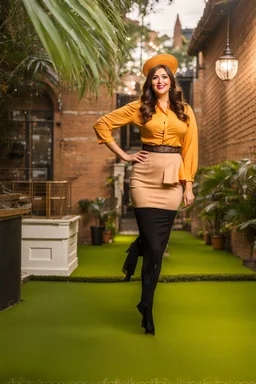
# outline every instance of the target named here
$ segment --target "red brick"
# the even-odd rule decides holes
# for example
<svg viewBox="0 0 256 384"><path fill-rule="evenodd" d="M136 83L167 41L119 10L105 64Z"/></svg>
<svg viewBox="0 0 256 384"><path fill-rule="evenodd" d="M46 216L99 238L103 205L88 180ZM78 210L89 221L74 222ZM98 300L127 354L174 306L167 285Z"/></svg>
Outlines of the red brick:
<svg viewBox="0 0 256 384"><path fill-rule="evenodd" d="M225 48L227 31L227 18L223 19L218 28L210 36L202 51L204 68L199 70L199 78L194 84L194 106L199 128L199 165L211 165L226 160L246 158L256 158L256 131L255 127L256 115L256 73L255 69L256 55L256 13L255 0L240 0L230 15L230 44L235 57L239 62L238 74L233 80L226 82L219 79L215 72L215 64ZM196 111L201 106L201 113Z"/></svg>

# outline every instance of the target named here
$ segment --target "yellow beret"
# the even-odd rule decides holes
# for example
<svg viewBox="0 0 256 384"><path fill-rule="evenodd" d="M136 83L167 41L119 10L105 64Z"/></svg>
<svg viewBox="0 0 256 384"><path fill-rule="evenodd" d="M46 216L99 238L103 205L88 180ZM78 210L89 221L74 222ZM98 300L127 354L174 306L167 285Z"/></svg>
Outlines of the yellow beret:
<svg viewBox="0 0 256 384"><path fill-rule="evenodd" d="M154 67L158 65L164 65L168 67L172 72L174 74L176 73L178 66L178 62L176 58L172 55L168 54L161 54L154 56L146 61L143 66L142 71L145 76L147 76L150 70Z"/></svg>

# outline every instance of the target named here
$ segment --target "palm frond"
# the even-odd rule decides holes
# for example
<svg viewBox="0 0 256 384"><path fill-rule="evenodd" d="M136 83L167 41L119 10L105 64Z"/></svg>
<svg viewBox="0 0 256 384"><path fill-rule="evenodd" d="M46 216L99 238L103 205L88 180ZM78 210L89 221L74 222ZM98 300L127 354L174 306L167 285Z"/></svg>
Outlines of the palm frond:
<svg viewBox="0 0 256 384"><path fill-rule="evenodd" d="M244 231L250 228L255 228L256 231L256 219L251 219L253 220L248 220L245 222L239 225L238 228L239 230Z"/></svg>
<svg viewBox="0 0 256 384"><path fill-rule="evenodd" d="M220 205L219 201L215 201L217 202L213 202L207 205L204 209L205 212L208 213L214 212L219 209Z"/></svg>
<svg viewBox="0 0 256 384"><path fill-rule="evenodd" d="M208 215L212 215L214 219L216 233L224 224L225 228L238 226L238 230L245 231L250 240L256 235L256 170L256 164L254 160L246 159L236 161L226 161L220 164L208 167L204 167L199 173L197 180L199 184L197 188L199 192L195 205L201 208L200 216L206 219Z"/></svg>
<svg viewBox="0 0 256 384"><path fill-rule="evenodd" d="M118 49L125 33L124 24L120 14L111 1L107 0L96 1L84 0L77 1L75 0L22 0L32 23L42 43L52 62L56 72L68 83L78 87L81 97L84 92L85 88L94 89L98 88L102 80L115 80L115 72L119 58L122 52ZM105 7L105 11L102 9L103 3Z"/></svg>

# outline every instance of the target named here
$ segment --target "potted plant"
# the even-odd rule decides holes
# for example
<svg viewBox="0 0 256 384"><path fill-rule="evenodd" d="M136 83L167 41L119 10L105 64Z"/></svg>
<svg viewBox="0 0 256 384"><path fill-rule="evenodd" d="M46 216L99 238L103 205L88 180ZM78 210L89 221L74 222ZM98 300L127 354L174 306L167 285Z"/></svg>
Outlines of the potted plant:
<svg viewBox="0 0 256 384"><path fill-rule="evenodd" d="M112 242L117 233L116 222L115 224L116 213L112 213L108 215L105 221L105 228L103 234L103 241L104 243L108 243Z"/></svg>
<svg viewBox="0 0 256 384"><path fill-rule="evenodd" d="M204 232L202 228L201 228L197 230L196 235L197 238L202 239L204 238Z"/></svg>
<svg viewBox="0 0 256 384"><path fill-rule="evenodd" d="M211 239L213 232L213 221L212 221L214 217L210 212L206 212L203 210L202 212L201 210L200 217L202 218L203 222L203 229L204 227L203 234L203 238L206 245L211 245Z"/></svg>
<svg viewBox="0 0 256 384"><path fill-rule="evenodd" d="M110 215L114 208L111 209L111 201L110 199L98 197L94 200L83 199L78 202L79 207L82 212L95 219L95 224L90 227L91 231L91 235L92 245L102 245L103 241L103 234L105 227L105 221L108 215Z"/></svg>
<svg viewBox="0 0 256 384"><path fill-rule="evenodd" d="M216 201L207 205L205 208L205 213L212 213L214 219L214 223L213 232L211 236L211 242L213 249L219 250L224 249L224 237L222 231L223 220L224 212L225 207L222 206L220 201Z"/></svg>
<svg viewBox="0 0 256 384"><path fill-rule="evenodd" d="M212 213L207 212L206 213L204 209L207 203L207 201L201 192L201 191L205 176L209 170L209 167L202 167L198 170L193 188L196 196L195 203L191 206L192 211L192 217L196 218L197 227L199 225L201 237L202 237L206 245L211 245L211 238L213 230L213 217ZM198 237L198 231L197 234Z"/></svg>
<svg viewBox="0 0 256 384"><path fill-rule="evenodd" d="M230 228L239 232L243 232L245 234L250 247L250 252L249 257L243 260L244 265L256 270L256 261L253 257L253 254L256 250L256 178L256 162L249 159L240 160L240 166L235 180L237 193L232 201L226 214L225 218Z"/></svg>
<svg viewBox="0 0 256 384"><path fill-rule="evenodd" d="M202 201L202 214L212 216L213 228L213 232L211 238L212 245L214 249L224 249L225 239L223 235L225 226L225 215L233 198L236 193L235 189L233 187L233 181L239 166L237 162L226 161L226 162L209 167L204 168L204 174L201 174L201 177L199 189L199 194Z"/></svg>
<svg viewBox="0 0 256 384"><path fill-rule="evenodd" d="M106 224L104 231L103 232L103 243L107 244L112 242L112 240L113 240L111 231Z"/></svg>
<svg viewBox="0 0 256 384"><path fill-rule="evenodd" d="M186 231L191 232L191 217L187 217L183 219L182 222L182 229Z"/></svg>
<svg viewBox="0 0 256 384"><path fill-rule="evenodd" d="M103 241L104 243L108 243L112 242L113 238L112 231L113 230L115 225L112 220L107 220L105 223L103 234Z"/></svg>

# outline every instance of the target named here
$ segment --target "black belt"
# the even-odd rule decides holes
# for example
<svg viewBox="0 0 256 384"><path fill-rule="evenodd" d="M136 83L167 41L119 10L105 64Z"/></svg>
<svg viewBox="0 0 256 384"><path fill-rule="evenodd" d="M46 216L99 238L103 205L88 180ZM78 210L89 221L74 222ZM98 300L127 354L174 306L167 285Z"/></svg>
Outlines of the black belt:
<svg viewBox="0 0 256 384"><path fill-rule="evenodd" d="M142 144L142 150L143 150L150 152L165 153L180 153L181 155L181 147L170 146L166 145L157 145L153 146L148 144Z"/></svg>

